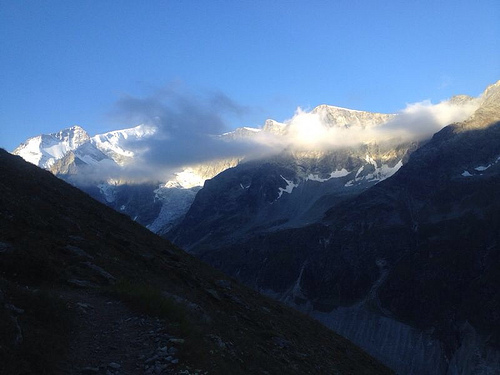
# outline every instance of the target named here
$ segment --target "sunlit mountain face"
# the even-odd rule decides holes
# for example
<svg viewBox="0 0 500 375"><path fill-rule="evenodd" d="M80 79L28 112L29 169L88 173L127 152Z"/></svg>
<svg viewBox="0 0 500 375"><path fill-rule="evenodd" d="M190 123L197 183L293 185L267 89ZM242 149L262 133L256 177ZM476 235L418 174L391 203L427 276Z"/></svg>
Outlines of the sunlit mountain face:
<svg viewBox="0 0 500 375"><path fill-rule="evenodd" d="M182 220L205 181L238 164L247 164L242 168L276 162L288 170L277 175L272 188L268 187L267 200L274 200L293 191L302 191L299 207L288 207L266 215L269 221L283 222L295 217L298 221L295 226L322 216L321 200L354 194L394 174L406 161L408 155L419 144L432 134L431 130L446 125L449 119L465 117L478 105L479 98L459 96L434 106L425 104L411 106L397 114L373 113L325 105L321 105L309 112L299 110L291 119L283 123L269 119L259 128L242 127L230 132L206 137L212 148L212 157L204 161L185 163L181 160L173 167L167 159L163 165L155 159L175 158L175 139L159 125L147 125L90 136L82 127L74 126L56 133L37 136L29 139L14 150L14 153L83 189L97 199L124 213L156 233L167 234ZM426 129L412 132L407 129L428 120L432 123ZM242 194L249 186L247 176L235 186L244 186ZM201 143L198 149L205 147L196 134L191 142ZM189 143L189 134L182 133L182 143ZM167 156L158 156L165 150ZM283 205L283 199L275 207Z"/></svg>

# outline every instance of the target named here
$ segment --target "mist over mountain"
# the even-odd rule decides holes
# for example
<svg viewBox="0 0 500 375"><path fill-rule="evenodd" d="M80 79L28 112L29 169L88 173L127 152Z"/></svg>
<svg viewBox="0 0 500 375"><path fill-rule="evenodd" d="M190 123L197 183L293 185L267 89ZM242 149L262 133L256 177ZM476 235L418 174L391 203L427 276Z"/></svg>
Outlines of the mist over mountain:
<svg viewBox="0 0 500 375"><path fill-rule="evenodd" d="M406 142L418 141L427 138L447 124L467 118L478 106L479 98L463 97L459 100L452 99L433 105L428 101L409 105L394 115L372 113L324 105L319 106L308 112L298 108L293 117L281 123L269 119L260 129L247 127L224 133L228 127L224 115L228 112L239 116L247 110L220 93L200 97L181 89L168 87L142 99L130 96L122 97L116 104L112 115L126 123L143 124L133 128L109 132L91 137L79 125L55 133L31 138L15 149L14 153L43 168L48 168L68 153L88 142L117 164L106 162L98 163L104 159L102 155L85 155L96 150L78 150L80 160L93 166L80 172L89 183L110 178L126 182L165 181L172 174L186 166L209 163L215 160L237 158L250 160L279 154L285 150L308 151L324 151L366 143L381 143L389 141Z"/></svg>

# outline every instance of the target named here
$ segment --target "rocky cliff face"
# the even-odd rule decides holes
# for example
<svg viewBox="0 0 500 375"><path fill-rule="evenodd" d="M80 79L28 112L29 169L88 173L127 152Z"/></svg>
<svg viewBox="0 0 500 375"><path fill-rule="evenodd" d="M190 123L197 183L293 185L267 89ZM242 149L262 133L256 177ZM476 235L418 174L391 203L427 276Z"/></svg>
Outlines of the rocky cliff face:
<svg viewBox="0 0 500 375"><path fill-rule="evenodd" d="M312 111L313 114L317 114L321 117L322 121L330 127L336 126L337 127L370 127L385 123L396 116L392 114L373 113L364 111L353 110L334 106L324 105L320 105Z"/></svg>
<svg viewBox="0 0 500 375"><path fill-rule="evenodd" d="M321 220L326 210L344 199L358 194L367 188L391 176L405 163L409 155L416 147L416 143L406 143L395 146L371 144L328 152L287 152L275 157L263 160L244 162L233 168L224 171L215 178L206 181L204 187L197 195L191 207L180 224L168 236L178 244L195 252L206 251L228 243L233 243L258 233L293 227L299 227Z"/></svg>

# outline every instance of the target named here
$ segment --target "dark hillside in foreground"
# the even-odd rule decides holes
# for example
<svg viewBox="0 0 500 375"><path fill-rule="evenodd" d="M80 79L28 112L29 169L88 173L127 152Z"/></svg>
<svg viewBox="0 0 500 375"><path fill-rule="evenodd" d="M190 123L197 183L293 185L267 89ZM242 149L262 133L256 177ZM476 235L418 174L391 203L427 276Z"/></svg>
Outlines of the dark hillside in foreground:
<svg viewBox="0 0 500 375"><path fill-rule="evenodd" d="M85 194L42 170L0 149L0 373L19 374L68 373L72 374L95 373L133 374L137 373L282 374L386 374L390 371L349 342L307 317L244 287L195 259L126 217L95 201Z"/></svg>

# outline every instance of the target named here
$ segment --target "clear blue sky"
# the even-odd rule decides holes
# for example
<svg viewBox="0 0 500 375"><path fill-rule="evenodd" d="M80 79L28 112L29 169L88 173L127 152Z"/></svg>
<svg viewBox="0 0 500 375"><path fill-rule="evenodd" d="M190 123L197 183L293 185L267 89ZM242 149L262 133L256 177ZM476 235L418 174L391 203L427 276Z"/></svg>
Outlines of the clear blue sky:
<svg viewBox="0 0 500 375"><path fill-rule="evenodd" d="M476 96L488 85L500 79L500 4L499 0L387 1L332 1L186 0L140 1L82 0L44 1L0 0L0 147L12 150L28 137L61 129L77 123L93 134L134 125L120 122L110 114L121 95L144 96L172 82L179 82L193 92L220 91L248 110L243 116L227 119L230 126L260 126L267 117L281 121L292 116L297 106L310 108L323 103L371 111L392 112L405 107L406 103L430 99L435 102L460 93Z"/></svg>

